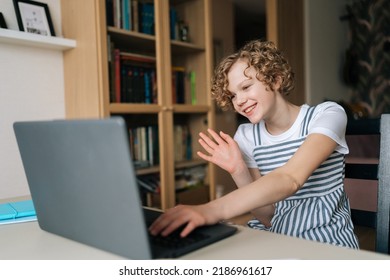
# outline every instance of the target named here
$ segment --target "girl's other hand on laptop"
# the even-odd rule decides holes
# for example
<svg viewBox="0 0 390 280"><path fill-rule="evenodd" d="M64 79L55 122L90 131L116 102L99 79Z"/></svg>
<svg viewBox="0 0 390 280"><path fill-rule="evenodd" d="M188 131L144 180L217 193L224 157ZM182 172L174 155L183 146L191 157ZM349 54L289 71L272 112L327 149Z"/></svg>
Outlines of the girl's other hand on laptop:
<svg viewBox="0 0 390 280"><path fill-rule="evenodd" d="M180 227L184 226L184 228L180 234L181 237L185 237L197 227L202 226L208 224L212 224L217 222L218 220L214 221L211 216L212 211L209 204L203 204L201 205L192 206L186 205L179 205L173 208L169 209L163 214L157 218L149 228L151 234L156 235L160 234L163 236L167 236L174 231Z"/></svg>

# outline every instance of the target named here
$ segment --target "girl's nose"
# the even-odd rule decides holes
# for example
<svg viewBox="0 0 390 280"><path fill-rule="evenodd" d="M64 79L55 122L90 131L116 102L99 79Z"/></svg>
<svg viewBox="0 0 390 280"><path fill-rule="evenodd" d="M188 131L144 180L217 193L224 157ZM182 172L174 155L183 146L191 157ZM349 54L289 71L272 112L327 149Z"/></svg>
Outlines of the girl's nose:
<svg viewBox="0 0 390 280"><path fill-rule="evenodd" d="M242 92L238 92L237 94L236 92L236 102L238 106L241 106L243 103L244 105L247 100L246 96Z"/></svg>

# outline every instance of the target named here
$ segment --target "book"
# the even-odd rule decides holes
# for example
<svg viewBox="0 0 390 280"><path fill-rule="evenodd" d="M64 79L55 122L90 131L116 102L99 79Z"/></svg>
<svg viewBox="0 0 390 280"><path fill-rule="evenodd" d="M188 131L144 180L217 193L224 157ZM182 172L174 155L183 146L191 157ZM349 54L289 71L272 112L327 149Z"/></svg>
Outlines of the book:
<svg viewBox="0 0 390 280"><path fill-rule="evenodd" d="M196 105L197 104L196 87L196 73L193 71L192 70L189 74L190 78L190 83L191 101L192 105Z"/></svg>
<svg viewBox="0 0 390 280"><path fill-rule="evenodd" d="M145 34L154 35L154 3L150 3L146 2L144 3L140 3L139 5L140 25L140 31Z"/></svg>
<svg viewBox="0 0 390 280"><path fill-rule="evenodd" d="M115 49L114 52L114 62L115 76L115 80L113 81L115 84L114 89L115 87L115 102L121 102L121 78L120 80L121 74L120 55L120 51L119 49Z"/></svg>
<svg viewBox="0 0 390 280"><path fill-rule="evenodd" d="M190 131L188 126L184 125L174 125L174 137L175 153L174 155L175 161L191 160L192 158L192 139Z"/></svg>
<svg viewBox="0 0 390 280"><path fill-rule="evenodd" d="M121 82L121 93L122 97L120 102L135 103L144 103L148 104L157 103L156 82L156 61L155 57L140 54L125 52L120 52L120 56Z"/></svg>
<svg viewBox="0 0 390 280"><path fill-rule="evenodd" d="M134 98L134 94L133 89L134 89L133 80L133 71L132 67L121 66L121 76L121 98L120 102L123 103L129 103L133 102L132 98Z"/></svg>
<svg viewBox="0 0 390 280"><path fill-rule="evenodd" d="M122 0L122 25L123 29L127 30L131 30L132 26L132 9L131 0Z"/></svg>
<svg viewBox="0 0 390 280"><path fill-rule="evenodd" d="M139 32L139 5L138 0L132 0L132 21L133 31L138 32Z"/></svg>
<svg viewBox="0 0 390 280"><path fill-rule="evenodd" d="M169 11L170 23L170 36L171 40L175 40L177 37L176 31L177 19L177 13L176 9L175 9L171 7Z"/></svg>
<svg viewBox="0 0 390 280"><path fill-rule="evenodd" d="M160 180L158 176L156 175L145 175L143 176L139 176L137 179L138 182L141 188L148 192L157 193L160 191Z"/></svg>
<svg viewBox="0 0 390 280"><path fill-rule="evenodd" d="M12 202L0 204L0 224L20 222L36 220L36 214L34 206L32 200L23 200L25 201Z"/></svg>
<svg viewBox="0 0 390 280"><path fill-rule="evenodd" d="M206 168L203 166L194 166L196 167L192 167L176 170L175 173L175 190L178 191L189 190L187 189L196 188L202 186L204 186L204 182L206 177Z"/></svg>
<svg viewBox="0 0 390 280"><path fill-rule="evenodd" d="M114 0L106 0L106 17L107 25L110 26L115 26L114 23Z"/></svg>
<svg viewBox="0 0 390 280"><path fill-rule="evenodd" d="M110 102L113 103L117 102L116 99L116 90L115 85L116 87L115 79L116 79L115 54L115 47L110 35L108 35L107 38L108 47L108 51L109 77L109 90Z"/></svg>
<svg viewBox="0 0 390 280"><path fill-rule="evenodd" d="M151 80L151 74L150 70L145 69L144 74L145 93L145 98L144 102L147 104L151 104L152 102L152 97Z"/></svg>
<svg viewBox="0 0 390 280"><path fill-rule="evenodd" d="M138 168L143 168L148 167L159 164L159 152L158 125L150 125L148 126L142 126L129 129L129 141L130 151L132 158L136 164Z"/></svg>
<svg viewBox="0 0 390 280"><path fill-rule="evenodd" d="M155 65L156 62L156 58L152 56L145 55L134 53L126 52L122 52L121 50L120 55L122 60L126 60L134 62L147 63L151 65Z"/></svg>
<svg viewBox="0 0 390 280"><path fill-rule="evenodd" d="M121 0L113 0L113 4L114 22L114 27L121 28L122 28L122 15L121 11L122 7L121 7L122 5Z"/></svg>
<svg viewBox="0 0 390 280"><path fill-rule="evenodd" d="M186 94L185 89L185 81L186 75L185 68L181 67L173 67L172 70L172 89L173 93L172 94L173 102L179 104L184 104L186 100L185 99Z"/></svg>

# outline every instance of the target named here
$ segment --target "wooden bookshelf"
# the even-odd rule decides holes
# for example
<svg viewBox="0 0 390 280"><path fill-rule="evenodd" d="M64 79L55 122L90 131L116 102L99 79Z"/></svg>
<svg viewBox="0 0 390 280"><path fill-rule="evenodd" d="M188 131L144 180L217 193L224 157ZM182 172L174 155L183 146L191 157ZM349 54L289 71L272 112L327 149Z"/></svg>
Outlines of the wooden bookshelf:
<svg viewBox="0 0 390 280"><path fill-rule="evenodd" d="M116 26L108 26L108 22L106 0L61 0L63 35L77 41L77 47L64 53L66 112L68 118L101 118L117 115L123 116L129 127L152 124L158 126L159 165L137 170L138 175L157 174L161 183L161 190L158 195L159 207L166 209L181 201L175 189L175 172L180 169L204 166L207 171L204 189L208 195L208 199L214 199L214 167L197 157L196 152L201 149L197 141L199 132L215 125L215 114L210 92L210 82L212 67L211 0L162 0L146 1L154 5L154 30L149 34ZM127 52L155 57L157 97L157 104L133 103L126 103L110 100L110 89L112 89L112 74L109 65L112 60L111 46ZM176 124L188 127L192 136L191 146L192 158L175 163L175 152L174 129ZM187 97L180 105L173 98L173 67L182 67L186 73L194 72L192 80L196 82L191 85L191 80L185 82ZM180 36L171 37L170 13L174 10L178 17L186 23L188 40L182 41ZM195 96L188 95L188 89ZM181 190L180 197L185 196Z"/></svg>

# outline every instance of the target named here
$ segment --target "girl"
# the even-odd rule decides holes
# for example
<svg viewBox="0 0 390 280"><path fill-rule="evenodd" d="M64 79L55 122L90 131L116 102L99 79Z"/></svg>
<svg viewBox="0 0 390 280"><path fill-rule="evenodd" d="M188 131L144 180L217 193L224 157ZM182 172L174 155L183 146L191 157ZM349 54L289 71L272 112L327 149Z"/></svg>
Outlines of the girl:
<svg viewBox="0 0 390 280"><path fill-rule="evenodd" d="M347 117L342 107L332 102L327 102L311 107L307 105L297 106L284 99L294 88L293 74L290 66L279 50L272 43L255 40L248 43L236 53L225 58L216 69L212 85L212 93L218 105L223 109L233 109L251 122L240 125L233 139L227 134L209 129L207 134L201 132L199 141L206 152L197 152L200 157L217 165L229 172L237 185L238 189L220 198L202 205L192 206L180 205L167 211L149 227L152 234L168 235L180 226L185 225L181 233L183 237L199 226L216 223L251 211L256 218L247 223L250 227L351 248L359 248L351 220L349 202L344 191L344 155L349 152L345 139L345 132Z"/></svg>

